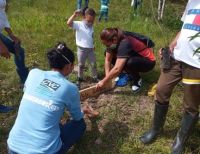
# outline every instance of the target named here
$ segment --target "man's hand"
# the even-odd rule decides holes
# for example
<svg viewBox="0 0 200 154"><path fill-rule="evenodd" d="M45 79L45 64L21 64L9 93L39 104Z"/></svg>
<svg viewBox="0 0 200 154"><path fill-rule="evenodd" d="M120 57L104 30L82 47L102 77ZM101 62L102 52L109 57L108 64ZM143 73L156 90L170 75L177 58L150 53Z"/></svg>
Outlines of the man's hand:
<svg viewBox="0 0 200 154"><path fill-rule="evenodd" d="M5 57L7 59L11 58L10 57L10 54L6 46L0 41L0 56Z"/></svg>
<svg viewBox="0 0 200 154"><path fill-rule="evenodd" d="M15 44L20 44L21 42L19 38L14 35L11 29L12 28L6 27L5 26L5 30L10 38L14 41Z"/></svg>
<svg viewBox="0 0 200 154"><path fill-rule="evenodd" d="M163 48L160 48L159 51L159 56L161 60L162 58L162 52ZM170 54L172 54L174 49L174 47L170 47L169 45L169 50Z"/></svg>
<svg viewBox="0 0 200 154"><path fill-rule="evenodd" d="M159 51L159 56L161 60L162 58L162 48L160 48Z"/></svg>
<svg viewBox="0 0 200 154"><path fill-rule="evenodd" d="M13 34L11 34L10 37L14 42L16 44L20 44L21 42L21 41L18 37Z"/></svg>

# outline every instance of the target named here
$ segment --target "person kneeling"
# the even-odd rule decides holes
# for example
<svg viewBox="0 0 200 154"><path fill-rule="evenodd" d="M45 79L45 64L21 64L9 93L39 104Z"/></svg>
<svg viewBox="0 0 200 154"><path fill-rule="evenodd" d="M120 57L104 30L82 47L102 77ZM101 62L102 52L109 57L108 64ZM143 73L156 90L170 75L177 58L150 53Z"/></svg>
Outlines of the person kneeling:
<svg viewBox="0 0 200 154"><path fill-rule="evenodd" d="M83 118L85 112L88 113L88 108L84 108L81 112L80 99L80 95L77 86L65 78L67 76L71 73L74 67L74 60L75 60L73 52L67 47L65 43L58 43L55 47L49 50L47 54L48 61L51 69L50 71L45 71L38 69L33 69L31 70L25 83L24 94L21 101L17 117L14 125L9 134L9 137L7 141L8 144L9 154L18 153L29 153L58 154L63 154L67 152L71 146L79 140L83 135L85 131L86 127L85 122ZM66 108L69 112L72 119L68 122L64 124L60 124L60 120Z"/></svg>

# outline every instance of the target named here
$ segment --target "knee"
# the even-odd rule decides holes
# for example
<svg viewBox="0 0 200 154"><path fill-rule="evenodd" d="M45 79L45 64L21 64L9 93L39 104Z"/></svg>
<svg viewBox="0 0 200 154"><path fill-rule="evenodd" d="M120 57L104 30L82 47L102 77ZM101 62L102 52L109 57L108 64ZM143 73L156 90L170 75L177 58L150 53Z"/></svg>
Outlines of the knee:
<svg viewBox="0 0 200 154"><path fill-rule="evenodd" d="M156 88L156 93L155 98L158 102L162 104L169 103L170 95L168 91L165 90L167 89L163 87L158 85Z"/></svg>
<svg viewBox="0 0 200 154"><path fill-rule="evenodd" d="M162 95L164 92L162 86L157 85L156 90L156 94L158 95Z"/></svg>
<svg viewBox="0 0 200 154"><path fill-rule="evenodd" d="M86 128L86 124L84 119L82 119L76 122L77 125L77 129L78 128L81 130L79 131L85 132Z"/></svg>
<svg viewBox="0 0 200 154"><path fill-rule="evenodd" d="M25 51L23 47L19 46L20 47L15 47L15 52L18 52L19 55L24 56L25 52Z"/></svg>

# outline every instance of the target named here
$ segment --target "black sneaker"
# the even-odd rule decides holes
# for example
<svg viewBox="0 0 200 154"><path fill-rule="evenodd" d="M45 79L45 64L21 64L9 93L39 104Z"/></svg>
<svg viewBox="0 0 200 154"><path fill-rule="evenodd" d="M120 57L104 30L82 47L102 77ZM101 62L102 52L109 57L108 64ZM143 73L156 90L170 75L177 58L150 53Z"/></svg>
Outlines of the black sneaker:
<svg viewBox="0 0 200 154"><path fill-rule="evenodd" d="M142 84L142 79L140 78L137 83L134 83L131 88L132 88L133 92L137 92L140 91Z"/></svg>

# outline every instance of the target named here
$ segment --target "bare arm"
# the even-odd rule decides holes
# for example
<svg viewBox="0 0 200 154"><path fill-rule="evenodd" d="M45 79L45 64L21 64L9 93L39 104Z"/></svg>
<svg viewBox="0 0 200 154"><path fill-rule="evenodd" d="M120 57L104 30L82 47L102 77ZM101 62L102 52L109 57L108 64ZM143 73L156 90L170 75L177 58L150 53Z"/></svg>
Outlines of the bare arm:
<svg viewBox="0 0 200 154"><path fill-rule="evenodd" d="M176 36L173 40L169 45L170 52L172 53L177 43L177 41L180 35L180 31L179 31ZM161 51L162 53L162 47L159 51L160 59L162 56Z"/></svg>
<svg viewBox="0 0 200 154"><path fill-rule="evenodd" d="M69 19L68 18L67 24L70 28L71 27L73 26L73 22L75 18L81 14L81 12L77 10L78 11L75 11Z"/></svg>
<svg viewBox="0 0 200 154"><path fill-rule="evenodd" d="M106 76L105 76L103 80L102 80L97 84L97 88L101 88L101 87L105 86L105 85L107 82L120 74L125 64L127 59L125 58L118 58L115 65Z"/></svg>
<svg viewBox="0 0 200 154"><path fill-rule="evenodd" d="M111 53L106 52L105 63L104 67L105 69L105 75L107 76L109 72L111 69L111 64L113 56Z"/></svg>
<svg viewBox="0 0 200 154"><path fill-rule="evenodd" d="M7 48L1 40L0 41L0 56L7 58L10 58L10 54Z"/></svg>
<svg viewBox="0 0 200 154"><path fill-rule="evenodd" d="M13 34L12 30L10 29L12 28L5 27L5 30L10 38L17 44L21 42L19 38Z"/></svg>
<svg viewBox="0 0 200 154"><path fill-rule="evenodd" d="M180 35L180 31L179 31L174 39L170 44L169 47L171 52L173 52L174 49L177 43L177 41Z"/></svg>

